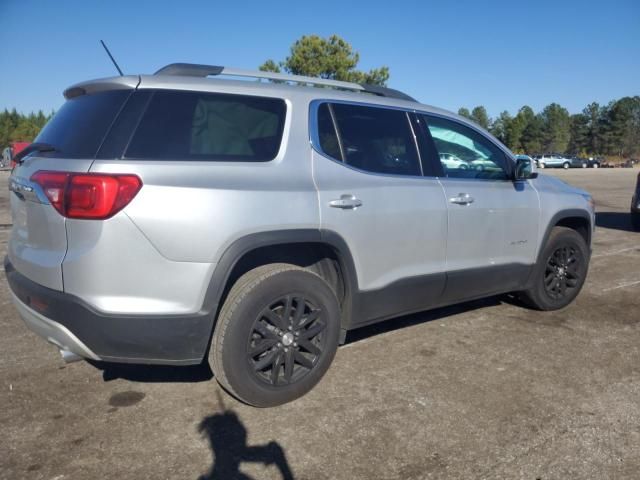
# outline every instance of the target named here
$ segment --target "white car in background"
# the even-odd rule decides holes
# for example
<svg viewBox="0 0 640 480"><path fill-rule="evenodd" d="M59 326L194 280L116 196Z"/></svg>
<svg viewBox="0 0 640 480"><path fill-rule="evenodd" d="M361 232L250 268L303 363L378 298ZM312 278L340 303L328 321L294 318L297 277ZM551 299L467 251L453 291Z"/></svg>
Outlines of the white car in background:
<svg viewBox="0 0 640 480"><path fill-rule="evenodd" d="M440 153L439 156L442 164L448 169L462 169L464 170L469 168L469 164L465 161L454 155L449 153Z"/></svg>

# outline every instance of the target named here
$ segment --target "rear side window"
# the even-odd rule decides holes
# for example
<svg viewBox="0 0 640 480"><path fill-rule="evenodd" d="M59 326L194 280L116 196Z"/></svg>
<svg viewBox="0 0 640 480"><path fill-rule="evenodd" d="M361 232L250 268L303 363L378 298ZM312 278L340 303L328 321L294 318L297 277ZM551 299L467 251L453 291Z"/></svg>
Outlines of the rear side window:
<svg viewBox="0 0 640 480"><path fill-rule="evenodd" d="M65 102L36 138L34 142L51 144L56 150L42 155L61 158L93 158L101 144L109 128L132 90L113 90L78 96Z"/></svg>
<svg viewBox="0 0 640 480"><path fill-rule="evenodd" d="M344 157L342 160L349 165L368 172L401 175L421 175L421 171L415 142L407 115L404 111L375 107L335 103L331 105ZM340 160L341 156L336 156L336 149L330 139L333 131L328 121L324 120L319 116L318 123L321 146L327 154ZM332 146L328 152L324 146L328 144ZM326 131L322 130L323 123L328 126ZM323 112L319 108L319 115Z"/></svg>
<svg viewBox="0 0 640 480"><path fill-rule="evenodd" d="M280 147L284 125L286 108L285 103L282 99L212 93L169 91L160 90L154 93L125 154L126 158L161 160L170 160L174 159L260 162L274 159Z"/></svg>

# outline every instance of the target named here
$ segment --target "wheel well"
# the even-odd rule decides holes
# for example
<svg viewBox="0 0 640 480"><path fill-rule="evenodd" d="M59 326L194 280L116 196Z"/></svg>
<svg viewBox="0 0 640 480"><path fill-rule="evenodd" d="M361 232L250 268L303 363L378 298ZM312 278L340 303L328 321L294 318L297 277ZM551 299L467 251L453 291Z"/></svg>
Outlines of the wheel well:
<svg viewBox="0 0 640 480"><path fill-rule="evenodd" d="M279 244L255 248L245 253L235 264L226 282L219 306L223 304L229 291L235 282L245 273L259 266L271 263L288 263L310 269L324 279L334 291L342 307L348 295L348 284L345 280L344 269L338 252L332 247L326 244L313 242L303 243Z"/></svg>
<svg viewBox="0 0 640 480"><path fill-rule="evenodd" d="M580 217L568 217L562 219L557 222L555 226L560 226L570 228L574 230L580 234L588 245L590 245L590 226L589 222L586 218Z"/></svg>

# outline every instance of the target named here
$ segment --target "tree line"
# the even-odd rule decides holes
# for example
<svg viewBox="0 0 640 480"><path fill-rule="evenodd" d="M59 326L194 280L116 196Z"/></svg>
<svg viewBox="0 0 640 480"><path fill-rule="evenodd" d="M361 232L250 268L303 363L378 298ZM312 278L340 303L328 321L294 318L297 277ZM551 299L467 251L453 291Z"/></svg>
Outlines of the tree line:
<svg viewBox="0 0 640 480"><path fill-rule="evenodd" d="M603 156L627 158L640 156L640 96L620 98L604 106L594 102L588 105L579 113L571 115L567 109L556 103L546 106L541 112L535 113L531 107L525 105L514 115L504 110L497 118L491 119L483 106L477 106L470 111L461 107L457 113L474 121L493 134L515 153L555 153L585 156ZM383 66L365 71L356 69L360 59L359 53L345 40L336 34L325 38L316 35L307 35L297 40L290 46L290 54L282 61L267 60L259 68L264 71L284 72L292 74L385 86L390 76L389 67ZM42 111L25 115L20 114L14 109L0 113L0 149L14 141L32 141L54 112L46 116Z"/></svg>
<svg viewBox="0 0 640 480"><path fill-rule="evenodd" d="M613 101L606 105L601 105L596 102L590 103L579 113L571 115L567 109L556 103L549 104L540 113L535 113L531 107L525 105L513 116L505 110L496 119L490 119L484 106L477 106L470 111L466 108L460 108L458 114L470 119L489 131L515 153L556 153L583 156L609 156L625 158L640 156L640 96L632 96Z"/></svg>
<svg viewBox="0 0 640 480"><path fill-rule="evenodd" d="M38 134L47 122L53 115L53 111L49 114L44 114L41 110L36 113L24 114L18 113L15 108L10 111L6 109L0 113L0 152L11 143L17 141L22 141L31 142Z"/></svg>

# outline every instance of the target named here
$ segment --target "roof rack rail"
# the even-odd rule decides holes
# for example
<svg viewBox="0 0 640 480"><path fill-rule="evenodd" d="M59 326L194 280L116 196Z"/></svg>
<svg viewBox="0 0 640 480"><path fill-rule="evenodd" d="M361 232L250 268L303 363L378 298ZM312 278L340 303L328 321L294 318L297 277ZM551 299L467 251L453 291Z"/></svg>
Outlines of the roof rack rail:
<svg viewBox="0 0 640 480"><path fill-rule="evenodd" d="M257 71L233 68L221 66L183 63L174 63L165 66L154 73L154 75L173 75L201 77L224 75L239 77L245 77L295 83L327 86L340 89L349 90L374 94L380 96L394 98L416 102L418 101L403 92L397 90L379 86L319 78L262 71Z"/></svg>

